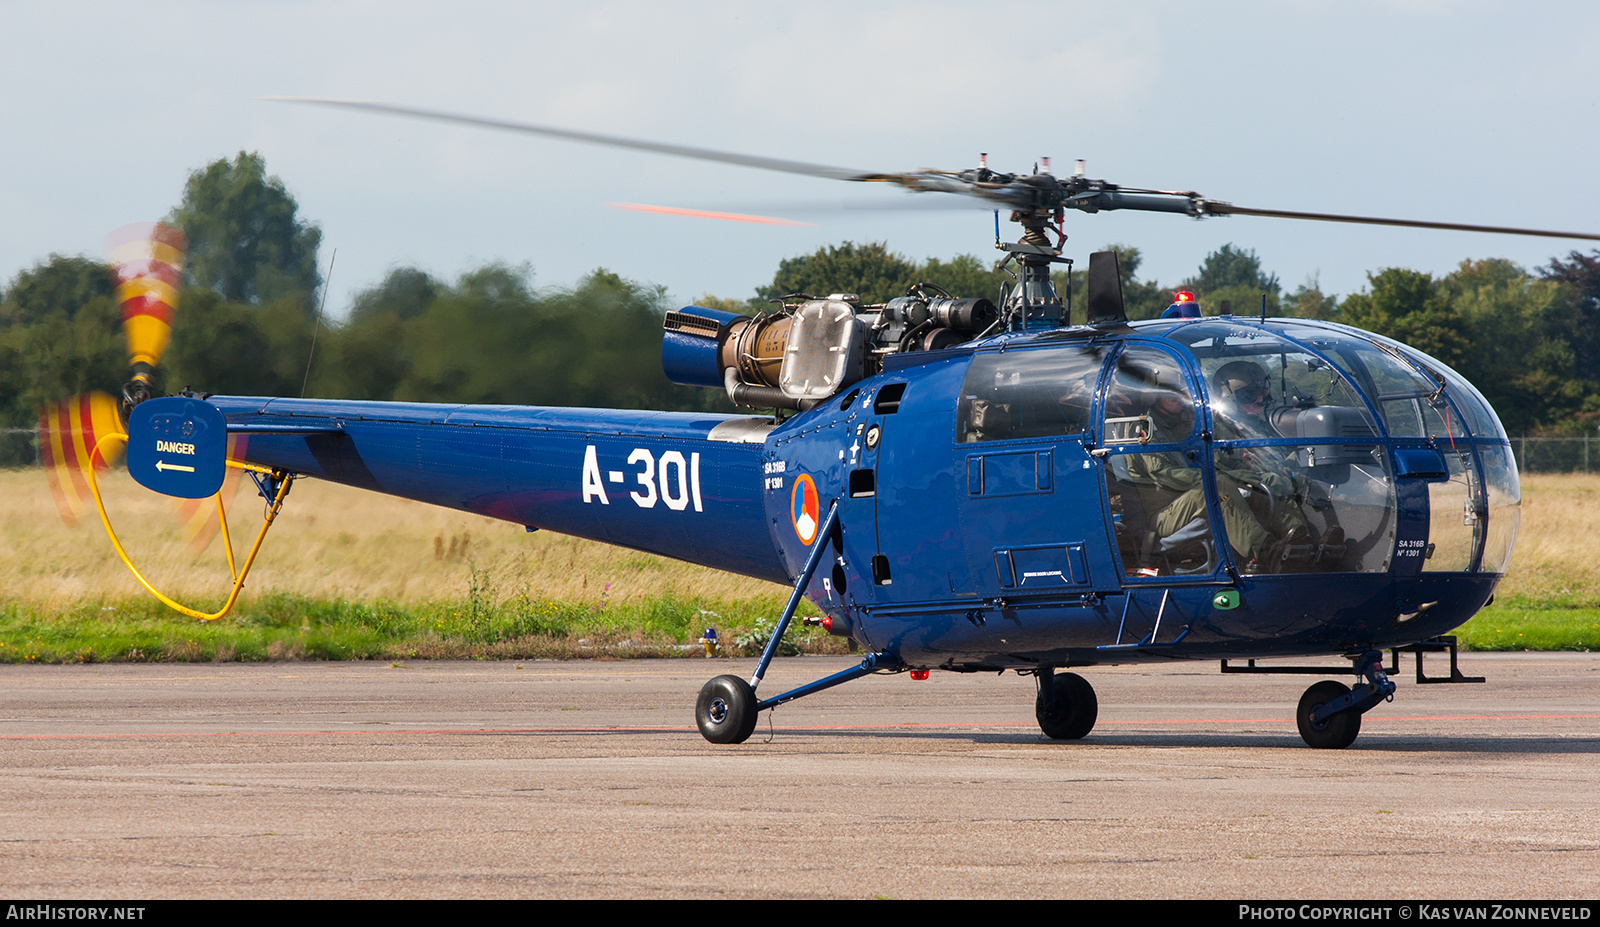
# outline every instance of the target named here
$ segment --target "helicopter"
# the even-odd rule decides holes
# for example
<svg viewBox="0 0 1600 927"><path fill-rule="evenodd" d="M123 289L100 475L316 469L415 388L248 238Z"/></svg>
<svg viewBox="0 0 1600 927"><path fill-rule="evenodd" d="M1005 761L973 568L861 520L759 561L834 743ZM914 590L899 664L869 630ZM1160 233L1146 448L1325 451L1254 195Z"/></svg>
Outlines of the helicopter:
<svg viewBox="0 0 1600 927"><path fill-rule="evenodd" d="M394 116L437 120L842 181L892 184L917 193L974 197L995 207L995 245L1011 280L995 300L921 284L880 305L850 293L790 294L759 316L690 305L664 314L662 360L669 381L724 392L735 405L772 414L718 414L221 396L188 392L151 399L148 384L158 350L142 348L122 404L127 426L79 438L77 460L107 457L124 442L129 470L147 488L191 500L216 495L228 468L246 470L270 505L248 564L296 478L308 476L666 556L790 586L791 593L750 679L722 674L704 684L693 707L698 731L716 745L747 741L761 712L871 674L1016 672L1036 677L1035 718L1047 738L1076 741L1091 733L1099 711L1094 687L1074 668L1214 659L1225 673L1327 673L1325 666L1258 666L1257 659L1349 658L1356 686L1326 679L1309 686L1294 710L1299 734L1311 748L1344 749L1359 736L1362 714L1395 695L1400 652L1415 653L1418 682L1483 682L1460 673L1452 631L1490 601L1513 553L1521 501L1517 467L1504 428L1481 393L1450 367L1402 343L1333 322L1199 312L1177 303L1162 320L1128 320L1116 252L1090 254L1084 294L1057 291L1050 269L1065 264L1066 214L1132 210L1200 217L1235 215L1589 239L1600 235L1241 207L1186 191L1126 187L1085 176L990 170L866 172L373 102L303 98L268 98ZM855 666L771 697L757 692L802 597L821 611L820 625L865 654ZM1450 675L1425 676L1423 654L1448 652ZM1000 210L1023 229L1016 242L1000 240Z"/></svg>

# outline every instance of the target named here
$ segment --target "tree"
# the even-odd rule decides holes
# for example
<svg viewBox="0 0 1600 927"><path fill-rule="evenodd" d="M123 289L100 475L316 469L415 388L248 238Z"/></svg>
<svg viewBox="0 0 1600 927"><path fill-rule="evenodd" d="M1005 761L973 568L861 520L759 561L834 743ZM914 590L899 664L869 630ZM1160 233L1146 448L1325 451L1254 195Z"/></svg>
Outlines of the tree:
<svg viewBox="0 0 1600 927"><path fill-rule="evenodd" d="M1300 318L1332 320L1338 317L1339 309L1339 302L1336 296L1324 293L1320 288L1320 281L1314 274L1283 299L1282 308L1288 315Z"/></svg>
<svg viewBox="0 0 1600 927"><path fill-rule="evenodd" d="M1540 273L1543 279L1562 283L1572 288L1574 292L1572 311L1566 322L1566 335L1574 350L1576 371L1587 380L1600 381L1600 250L1596 250L1590 255L1584 255L1576 251L1570 252L1567 262L1555 258Z"/></svg>
<svg viewBox="0 0 1600 927"><path fill-rule="evenodd" d="M1232 287L1242 287L1275 293L1280 289L1276 275L1267 275L1261 269L1260 261L1253 249L1238 249L1229 243L1207 255L1196 276L1186 281L1184 285L1202 291L1211 292Z"/></svg>
<svg viewBox="0 0 1600 927"><path fill-rule="evenodd" d="M1559 280L1573 286L1582 300L1589 304L1587 308L1600 309L1600 249L1596 249L1591 255L1584 255L1577 251L1570 252L1567 262L1553 258L1546 268L1541 269L1541 276L1547 279Z"/></svg>
<svg viewBox="0 0 1600 927"><path fill-rule="evenodd" d="M165 384L171 389L190 387L208 392L244 395L300 396L311 351L312 326L301 304L292 300L278 300L260 307L223 299L214 290L193 288L182 293L171 344L162 363Z"/></svg>
<svg viewBox="0 0 1600 927"><path fill-rule="evenodd" d="M1208 254L1195 276L1184 281L1180 286L1195 293L1207 314L1220 314L1224 300L1230 303L1232 312L1239 315L1254 315L1259 312L1264 295L1268 315L1281 314L1280 285L1276 275L1263 273L1259 258L1253 250L1236 248L1230 243Z"/></svg>
<svg viewBox="0 0 1600 927"><path fill-rule="evenodd" d="M1581 415L1600 391L1593 369L1584 370L1580 352L1592 351L1592 335L1575 289L1562 281L1535 278L1510 260L1490 259L1464 262L1438 284L1454 312L1459 316L1473 348L1454 365L1476 385L1496 407L1505 425L1513 431L1563 431L1579 427Z"/></svg>
<svg viewBox="0 0 1600 927"><path fill-rule="evenodd" d="M574 289L535 291L529 284L529 269L493 263L464 274L453 286L439 284L438 295L421 314L403 321L395 312L374 312L343 327L330 337L328 355L341 358L339 366L316 381L321 389L379 399L691 410L732 410L723 394L673 385L665 379L660 362L662 319L667 306L662 288L631 282L603 269L595 270Z"/></svg>
<svg viewBox="0 0 1600 927"><path fill-rule="evenodd" d="M914 270L915 281L939 286L956 298L983 297L998 302L1001 286L1008 278L1004 271L995 270L992 263L985 262L973 255L959 255L947 262L931 257Z"/></svg>
<svg viewBox="0 0 1600 927"><path fill-rule="evenodd" d="M382 283L357 295L350 311L350 321L357 322L381 313L388 313L403 321L422 316L444 289L440 283L422 270L411 267L395 267L389 271Z"/></svg>
<svg viewBox="0 0 1600 927"><path fill-rule="evenodd" d="M838 246L826 246L809 255L782 260L771 284L757 289L757 303L794 293L806 293L820 298L834 293L856 293L865 304L881 303L905 294L906 289L917 280L917 267L902 256L890 253L883 242L858 245L848 241Z"/></svg>
<svg viewBox="0 0 1600 927"><path fill-rule="evenodd" d="M30 325L53 314L71 320L92 300L112 297L114 289L110 268L105 263L78 256L73 258L52 253L48 260L18 274L0 302L0 327L14 325Z"/></svg>
<svg viewBox="0 0 1600 927"><path fill-rule="evenodd" d="M27 427L35 422L40 405L93 389L116 392L127 373L128 358L118 319L109 267L84 257L69 257L53 254L48 260L16 275L0 303L0 427ZM10 448L4 462L21 462L16 448Z"/></svg>
<svg viewBox="0 0 1600 927"><path fill-rule="evenodd" d="M1370 291L1349 295L1344 301L1341 311L1341 322L1393 338L1417 348L1458 369L1470 351L1471 339L1464 321L1449 301L1446 293L1430 274L1402 268L1387 268L1375 274L1368 273Z"/></svg>
<svg viewBox="0 0 1600 927"><path fill-rule="evenodd" d="M232 162L222 158L189 175L182 203L168 219L188 236L190 245L186 275L190 284L214 290L228 301L258 306L284 298L294 299L306 313L313 309L313 296L321 282L316 262L321 230L297 218L297 204L279 179L268 175L260 154L240 152Z"/></svg>

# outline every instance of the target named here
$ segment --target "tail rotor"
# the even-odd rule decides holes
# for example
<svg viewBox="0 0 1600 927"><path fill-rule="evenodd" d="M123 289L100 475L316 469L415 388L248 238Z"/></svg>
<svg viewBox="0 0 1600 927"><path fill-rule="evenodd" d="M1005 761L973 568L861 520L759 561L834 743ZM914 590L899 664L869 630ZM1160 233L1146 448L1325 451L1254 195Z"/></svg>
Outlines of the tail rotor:
<svg viewBox="0 0 1600 927"><path fill-rule="evenodd" d="M135 223L108 235L107 244L113 261L117 295L132 373L123 390L124 413L153 395L153 374L169 342L187 248L187 239L179 229L159 223Z"/></svg>
<svg viewBox="0 0 1600 927"><path fill-rule="evenodd" d="M133 407L155 395L154 375L170 341L188 244L184 233L163 223L136 223L114 231L106 240L131 370L120 399L97 390L47 404L39 412L40 455L61 517L69 527L94 507L88 476L90 466L103 471L122 462L125 442L106 442L96 454L96 447L109 434L126 434L126 418ZM213 512L188 500L175 500L182 533L196 552L204 548L218 530ZM243 456L242 436L229 446L230 456ZM238 481L238 471L231 471L223 493L229 494Z"/></svg>

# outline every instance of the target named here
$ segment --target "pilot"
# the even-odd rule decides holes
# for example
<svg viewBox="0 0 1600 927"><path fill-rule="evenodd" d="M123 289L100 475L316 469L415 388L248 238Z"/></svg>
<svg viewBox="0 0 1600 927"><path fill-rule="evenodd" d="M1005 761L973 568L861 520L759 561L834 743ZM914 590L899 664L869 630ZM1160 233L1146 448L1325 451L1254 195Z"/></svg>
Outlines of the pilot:
<svg viewBox="0 0 1600 927"><path fill-rule="evenodd" d="M1139 489L1139 500L1149 520L1149 527L1162 539L1171 538L1198 519L1205 525L1207 517L1201 470L1188 464L1182 452L1127 454L1120 459L1126 470L1126 479ZM1120 365L1107 404L1117 412L1128 413L1143 408L1151 427L1145 443L1173 444L1185 441L1193 430L1194 418L1193 405L1176 370ZM1147 388L1140 390L1129 389L1127 379L1143 383Z"/></svg>
<svg viewBox="0 0 1600 927"><path fill-rule="evenodd" d="M1212 380L1213 414L1217 428L1216 437L1222 440L1281 437L1266 420L1265 407L1270 395L1270 381L1264 368L1256 361L1238 360L1224 364L1216 371Z"/></svg>
<svg viewBox="0 0 1600 927"><path fill-rule="evenodd" d="M1293 481L1276 470L1265 476L1234 453L1217 458L1216 480L1224 525L1231 543L1246 572L1281 572L1286 566L1308 559L1313 550L1308 525L1293 498L1280 502L1269 494L1261 511L1251 501L1269 482L1293 495ZM1151 513L1150 527L1163 539L1172 537L1197 520L1208 518L1200 468L1190 464L1180 452L1127 455L1128 480L1141 487L1141 500ZM1144 394L1152 427L1149 443L1176 443L1184 441L1193 429L1194 409L1175 371L1150 371L1143 374L1155 387ZM1258 414L1264 410L1264 394L1255 405Z"/></svg>
<svg viewBox="0 0 1600 927"><path fill-rule="evenodd" d="M1001 440L1011 437L1012 427L1011 405L988 399L972 397L968 401L968 429L962 440L967 442Z"/></svg>
<svg viewBox="0 0 1600 927"><path fill-rule="evenodd" d="M1321 547L1311 547L1312 531L1299 502L1305 495L1306 484L1281 448L1262 446L1235 450L1218 455L1219 493L1223 474L1244 488L1244 497L1250 501L1264 527L1283 538L1281 556L1290 561L1339 559L1343 556L1344 536L1341 527L1333 526L1323 533ZM1256 361L1238 360L1222 365L1212 377L1213 417L1217 439L1230 440L1281 437L1266 418L1266 404L1271 392L1269 375ZM1277 570L1284 565L1280 562L1270 567Z"/></svg>

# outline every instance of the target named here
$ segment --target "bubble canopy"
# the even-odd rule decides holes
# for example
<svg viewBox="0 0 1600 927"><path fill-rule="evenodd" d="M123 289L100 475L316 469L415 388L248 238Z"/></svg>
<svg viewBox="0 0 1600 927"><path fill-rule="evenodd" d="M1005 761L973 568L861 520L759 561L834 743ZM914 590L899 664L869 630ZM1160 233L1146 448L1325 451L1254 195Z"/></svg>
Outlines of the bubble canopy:
<svg viewBox="0 0 1600 927"><path fill-rule="evenodd" d="M1280 525L1302 525L1309 537L1346 544L1340 569L1364 572L1389 571L1396 558L1420 557L1422 572L1504 572L1511 555L1519 519L1520 486L1507 435L1489 403L1463 376L1432 357L1395 341L1334 323L1294 319L1260 320L1226 316L1133 323L1139 334L1157 336L1192 357L1198 389L1206 397L1204 426L1213 438L1213 471L1242 481L1250 466L1274 471L1278 507L1291 506L1290 518L1276 510ZM1430 520L1428 538L1412 542L1395 536L1397 492L1416 492L1409 483L1418 453L1444 464L1414 483L1425 483ZM1244 560L1243 544L1233 546Z"/></svg>

